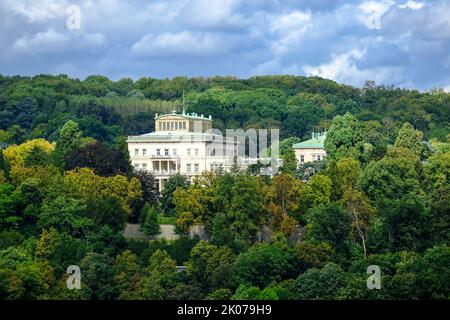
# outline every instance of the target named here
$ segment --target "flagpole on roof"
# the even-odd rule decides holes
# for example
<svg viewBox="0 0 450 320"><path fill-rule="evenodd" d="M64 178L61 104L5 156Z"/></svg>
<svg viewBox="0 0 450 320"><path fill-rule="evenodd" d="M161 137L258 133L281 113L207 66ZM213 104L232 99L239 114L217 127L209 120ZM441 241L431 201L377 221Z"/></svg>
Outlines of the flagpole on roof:
<svg viewBox="0 0 450 320"><path fill-rule="evenodd" d="M185 113L185 90L183 89L182 103L183 107L182 105L183 111L183 116Z"/></svg>

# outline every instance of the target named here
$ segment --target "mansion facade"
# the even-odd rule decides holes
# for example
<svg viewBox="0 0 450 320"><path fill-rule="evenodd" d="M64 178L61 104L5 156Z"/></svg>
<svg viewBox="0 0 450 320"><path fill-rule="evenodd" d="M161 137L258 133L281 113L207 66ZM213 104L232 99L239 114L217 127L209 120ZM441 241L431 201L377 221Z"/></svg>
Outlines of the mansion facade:
<svg viewBox="0 0 450 320"><path fill-rule="evenodd" d="M129 136L127 140L130 157L134 169L151 172L155 177L158 188L160 192L169 178L178 173L186 176L190 179L201 174L206 171L227 171L233 166L237 148L238 142L214 133L211 116L207 117L193 113L188 114L183 111L180 115L174 112L155 116L155 132L134 136Z"/></svg>

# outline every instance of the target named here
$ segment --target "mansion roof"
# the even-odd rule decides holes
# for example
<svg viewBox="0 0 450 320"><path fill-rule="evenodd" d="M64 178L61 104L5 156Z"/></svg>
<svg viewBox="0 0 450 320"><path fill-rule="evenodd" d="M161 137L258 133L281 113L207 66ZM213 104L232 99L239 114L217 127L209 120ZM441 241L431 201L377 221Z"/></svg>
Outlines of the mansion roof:
<svg viewBox="0 0 450 320"><path fill-rule="evenodd" d="M313 133L312 138L312 139L307 140L293 145L294 150L295 149L324 149L324 143L326 136L326 132L324 133Z"/></svg>

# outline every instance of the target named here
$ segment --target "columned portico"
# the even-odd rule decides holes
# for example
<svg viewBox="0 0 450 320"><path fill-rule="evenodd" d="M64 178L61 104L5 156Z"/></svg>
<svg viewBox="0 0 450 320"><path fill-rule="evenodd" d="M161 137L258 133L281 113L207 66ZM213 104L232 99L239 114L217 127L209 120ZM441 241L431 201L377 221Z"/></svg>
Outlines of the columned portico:
<svg viewBox="0 0 450 320"><path fill-rule="evenodd" d="M179 168L180 170L179 160L177 159L161 159L157 160L152 160L152 173L156 175L172 175L180 172Z"/></svg>

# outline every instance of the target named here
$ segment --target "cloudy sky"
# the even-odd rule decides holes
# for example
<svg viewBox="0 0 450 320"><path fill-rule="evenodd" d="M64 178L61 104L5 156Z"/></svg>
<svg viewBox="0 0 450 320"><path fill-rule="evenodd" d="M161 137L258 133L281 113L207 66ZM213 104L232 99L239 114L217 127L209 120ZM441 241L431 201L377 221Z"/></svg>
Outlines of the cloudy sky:
<svg viewBox="0 0 450 320"><path fill-rule="evenodd" d="M232 75L245 78L255 75L280 74L317 75L344 83L359 86L369 79L381 83L425 90L436 86L450 91L450 0L384 0L378 1L356 0L165 0L0 0L0 75L32 75L42 73L59 74L63 73L82 79L91 74L103 74L115 80L125 77L137 78L144 76L163 78L179 75L196 76Z"/></svg>

